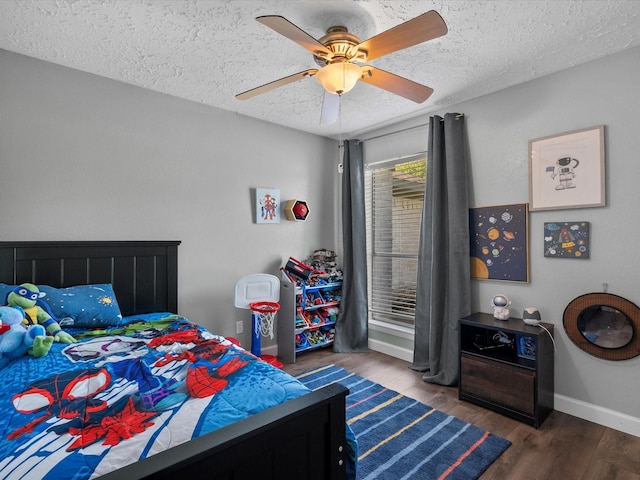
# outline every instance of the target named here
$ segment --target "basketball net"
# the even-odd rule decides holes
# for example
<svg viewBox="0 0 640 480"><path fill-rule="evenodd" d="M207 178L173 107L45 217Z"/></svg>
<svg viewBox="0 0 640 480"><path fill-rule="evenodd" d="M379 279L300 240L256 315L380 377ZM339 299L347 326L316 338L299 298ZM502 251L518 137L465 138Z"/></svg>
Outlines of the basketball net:
<svg viewBox="0 0 640 480"><path fill-rule="evenodd" d="M258 337L259 335L268 336L272 339L274 338L274 330L273 332L275 315L280 308L280 304L273 302L258 302L250 304L250 307L255 318L254 327L254 336Z"/></svg>

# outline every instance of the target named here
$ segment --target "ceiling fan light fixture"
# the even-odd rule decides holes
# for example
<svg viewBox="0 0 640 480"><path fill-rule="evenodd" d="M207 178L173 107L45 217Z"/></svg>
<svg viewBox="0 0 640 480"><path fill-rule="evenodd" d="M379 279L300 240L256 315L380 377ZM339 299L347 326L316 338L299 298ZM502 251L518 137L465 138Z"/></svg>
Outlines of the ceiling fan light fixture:
<svg viewBox="0 0 640 480"><path fill-rule="evenodd" d="M346 62L337 62L326 65L316 73L315 78L324 88L328 92L334 94L341 95L351 90L362 76L360 67L354 63Z"/></svg>

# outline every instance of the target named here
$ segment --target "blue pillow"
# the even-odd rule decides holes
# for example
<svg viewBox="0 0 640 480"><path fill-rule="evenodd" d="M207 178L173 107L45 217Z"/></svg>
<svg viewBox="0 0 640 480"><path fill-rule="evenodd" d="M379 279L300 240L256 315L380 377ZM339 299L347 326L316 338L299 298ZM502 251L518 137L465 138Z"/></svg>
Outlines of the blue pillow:
<svg viewBox="0 0 640 480"><path fill-rule="evenodd" d="M116 326L121 324L122 316L113 288L111 284L94 284L92 285L81 285L64 288L56 288L44 285L39 287L40 291L45 292L46 296L42 299L50 306L55 316L62 320L60 326L89 327L95 327ZM69 319L73 319L72 323Z"/></svg>
<svg viewBox="0 0 640 480"><path fill-rule="evenodd" d="M41 299L50 306L53 314L58 320L62 327L68 326L88 328L96 327L117 326L122 323L122 316L113 288L111 284L94 284L92 285L81 285L64 288L57 288L45 285L37 285L40 291L47 294ZM16 287L0 283L0 301L4 302L8 293Z"/></svg>

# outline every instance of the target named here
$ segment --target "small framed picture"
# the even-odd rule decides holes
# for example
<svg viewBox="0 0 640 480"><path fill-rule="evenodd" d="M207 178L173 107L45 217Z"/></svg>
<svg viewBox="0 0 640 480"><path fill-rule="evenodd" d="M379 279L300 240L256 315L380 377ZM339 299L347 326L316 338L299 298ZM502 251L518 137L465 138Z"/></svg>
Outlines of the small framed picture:
<svg viewBox="0 0 640 480"><path fill-rule="evenodd" d="M589 222L581 221L573 222L544 222L544 257L560 258L589 259L590 253L590 226Z"/></svg>
<svg viewBox="0 0 640 480"><path fill-rule="evenodd" d="M265 224L280 223L281 208L280 205L280 190L272 188L256 188L256 224Z"/></svg>
<svg viewBox="0 0 640 480"><path fill-rule="evenodd" d="M530 203L529 207L531 211L605 206L605 166L604 143L604 125L593 127L540 138L529 141L529 183Z"/></svg>

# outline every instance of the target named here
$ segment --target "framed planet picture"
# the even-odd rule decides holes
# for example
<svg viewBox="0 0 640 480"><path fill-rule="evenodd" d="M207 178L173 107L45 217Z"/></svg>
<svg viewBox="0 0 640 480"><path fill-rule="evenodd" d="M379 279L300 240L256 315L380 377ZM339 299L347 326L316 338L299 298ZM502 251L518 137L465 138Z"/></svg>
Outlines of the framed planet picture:
<svg viewBox="0 0 640 480"><path fill-rule="evenodd" d="M469 217L470 237L470 257L471 277L479 279L509 281L529 283L528 228L528 203L502 205L471 208Z"/></svg>
<svg viewBox="0 0 640 480"><path fill-rule="evenodd" d="M554 258L589 259L590 253L590 222L580 221L572 222L544 222L544 256Z"/></svg>

